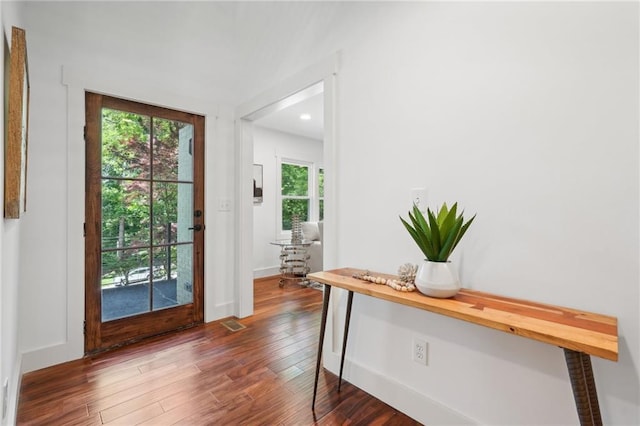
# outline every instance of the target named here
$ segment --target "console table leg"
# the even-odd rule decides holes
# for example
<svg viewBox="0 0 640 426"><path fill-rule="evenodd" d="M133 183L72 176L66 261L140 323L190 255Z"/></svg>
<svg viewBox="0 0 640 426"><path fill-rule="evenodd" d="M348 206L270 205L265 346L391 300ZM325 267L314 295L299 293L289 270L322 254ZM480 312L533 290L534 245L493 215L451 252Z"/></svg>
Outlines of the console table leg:
<svg viewBox="0 0 640 426"><path fill-rule="evenodd" d="M326 324L331 286L324 283L324 292L322 314L320 327L320 332L318 348L315 374L314 389L312 403L312 410L315 410L315 405L317 390L319 375L322 354L323 344L325 334Z"/></svg>
<svg viewBox="0 0 640 426"><path fill-rule="evenodd" d="M579 352L564 348L565 357L578 413L580 424L583 426L602 426L602 421L597 396L590 357L589 355Z"/></svg>
<svg viewBox="0 0 640 426"><path fill-rule="evenodd" d="M340 392L341 388L342 377L345 357L347 343L348 333L350 321L351 311L354 292L349 290L348 295L347 308L346 313L344 330L343 339L341 359L338 387L338 392Z"/></svg>

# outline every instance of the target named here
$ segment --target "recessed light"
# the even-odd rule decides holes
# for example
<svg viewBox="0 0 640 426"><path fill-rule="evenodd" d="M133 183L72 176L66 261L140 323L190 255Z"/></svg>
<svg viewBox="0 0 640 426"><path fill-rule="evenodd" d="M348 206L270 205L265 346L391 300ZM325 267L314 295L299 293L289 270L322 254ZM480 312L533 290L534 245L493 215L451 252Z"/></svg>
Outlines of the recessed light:
<svg viewBox="0 0 640 426"><path fill-rule="evenodd" d="M305 114L301 114L300 117L301 120L310 120L311 118L310 114L304 113Z"/></svg>

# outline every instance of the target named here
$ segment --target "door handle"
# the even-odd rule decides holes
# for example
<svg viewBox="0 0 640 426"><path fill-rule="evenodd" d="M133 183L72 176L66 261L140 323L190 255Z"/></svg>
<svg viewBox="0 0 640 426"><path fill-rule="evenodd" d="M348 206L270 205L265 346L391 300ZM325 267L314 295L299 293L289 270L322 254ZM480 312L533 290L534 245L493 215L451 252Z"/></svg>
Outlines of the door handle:
<svg viewBox="0 0 640 426"><path fill-rule="evenodd" d="M201 231L203 229L203 225L199 224L197 224L192 227L188 228L190 230L197 231Z"/></svg>

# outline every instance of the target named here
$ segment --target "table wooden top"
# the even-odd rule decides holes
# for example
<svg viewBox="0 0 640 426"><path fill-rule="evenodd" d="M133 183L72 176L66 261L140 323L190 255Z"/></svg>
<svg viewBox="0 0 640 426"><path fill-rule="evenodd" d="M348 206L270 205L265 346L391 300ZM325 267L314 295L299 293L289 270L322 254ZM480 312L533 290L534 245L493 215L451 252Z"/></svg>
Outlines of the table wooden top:
<svg viewBox="0 0 640 426"><path fill-rule="evenodd" d="M403 292L394 290L388 286L369 283L352 277L353 273L363 273L363 269L343 268L307 274L308 279L358 293L425 310L477 324L546 343L614 361L618 360L618 341L617 318L573 309L511 298L463 288L454 298L440 299L426 296L419 292ZM398 278L393 275L371 272L372 276L381 276L387 278Z"/></svg>

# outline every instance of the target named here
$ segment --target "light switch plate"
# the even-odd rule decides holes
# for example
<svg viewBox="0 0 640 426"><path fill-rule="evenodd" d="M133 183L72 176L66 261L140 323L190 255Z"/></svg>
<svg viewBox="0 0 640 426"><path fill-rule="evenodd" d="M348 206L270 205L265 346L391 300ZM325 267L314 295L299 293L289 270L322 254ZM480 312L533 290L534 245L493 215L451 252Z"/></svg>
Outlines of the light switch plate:
<svg viewBox="0 0 640 426"><path fill-rule="evenodd" d="M231 209L231 203L230 199L226 198L220 198L219 200L219 204L218 211L223 212L229 212Z"/></svg>

